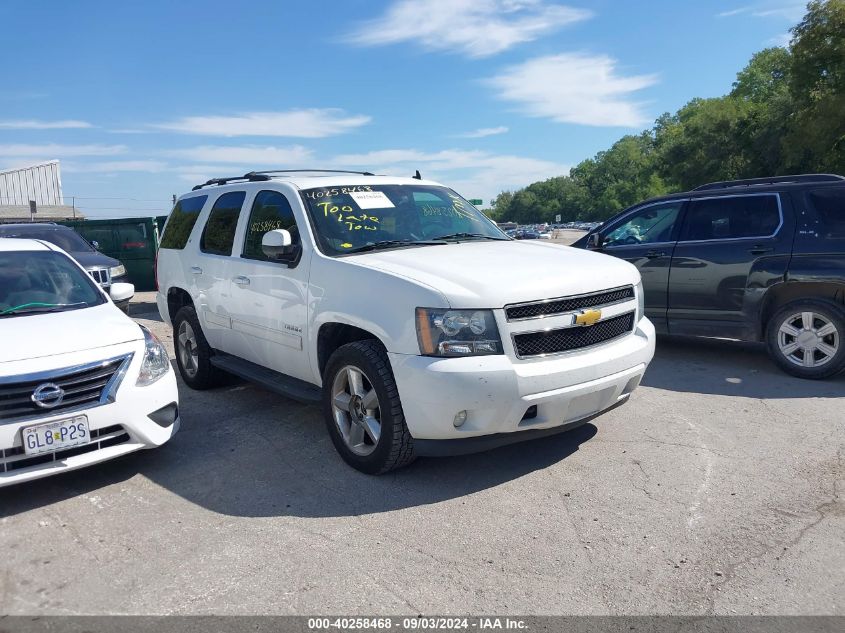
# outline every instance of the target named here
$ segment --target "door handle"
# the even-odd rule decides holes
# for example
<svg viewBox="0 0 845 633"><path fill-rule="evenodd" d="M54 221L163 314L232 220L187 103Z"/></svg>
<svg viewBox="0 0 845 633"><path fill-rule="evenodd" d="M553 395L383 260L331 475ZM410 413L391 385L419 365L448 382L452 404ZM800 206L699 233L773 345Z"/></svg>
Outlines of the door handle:
<svg viewBox="0 0 845 633"><path fill-rule="evenodd" d="M772 247L766 247L762 245L755 245L748 251L752 254L758 255L763 254L770 252L774 250Z"/></svg>
<svg viewBox="0 0 845 633"><path fill-rule="evenodd" d="M234 278L233 279L234 283L238 285L246 286L250 284L250 280L248 277L244 276L238 276Z"/></svg>
<svg viewBox="0 0 845 633"><path fill-rule="evenodd" d="M664 257L666 254L665 252L652 250L646 253L645 256L648 259L652 259L660 257Z"/></svg>
<svg viewBox="0 0 845 633"><path fill-rule="evenodd" d="M192 271L190 272L196 275L201 274L202 274L202 268L201 268L197 266L192 266L190 270Z"/></svg>

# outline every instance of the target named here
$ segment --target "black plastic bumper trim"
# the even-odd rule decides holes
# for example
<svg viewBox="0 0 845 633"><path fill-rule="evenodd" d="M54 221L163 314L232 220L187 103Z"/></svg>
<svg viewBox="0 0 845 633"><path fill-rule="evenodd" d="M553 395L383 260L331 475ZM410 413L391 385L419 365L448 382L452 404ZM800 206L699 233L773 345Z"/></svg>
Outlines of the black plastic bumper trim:
<svg viewBox="0 0 845 633"><path fill-rule="evenodd" d="M178 417L178 404L174 402L147 415L149 418L161 427L166 428L172 425Z"/></svg>

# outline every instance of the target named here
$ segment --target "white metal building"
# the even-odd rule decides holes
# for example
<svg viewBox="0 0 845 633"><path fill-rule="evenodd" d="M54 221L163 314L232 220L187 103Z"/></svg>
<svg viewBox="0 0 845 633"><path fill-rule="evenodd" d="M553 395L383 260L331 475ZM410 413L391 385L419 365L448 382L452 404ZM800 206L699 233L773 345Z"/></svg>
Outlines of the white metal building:
<svg viewBox="0 0 845 633"><path fill-rule="evenodd" d="M14 170L0 171L0 222L56 220L82 216L71 206L65 206L62 191L60 165L58 159L40 164ZM35 215L30 214L30 201L35 201L37 210Z"/></svg>

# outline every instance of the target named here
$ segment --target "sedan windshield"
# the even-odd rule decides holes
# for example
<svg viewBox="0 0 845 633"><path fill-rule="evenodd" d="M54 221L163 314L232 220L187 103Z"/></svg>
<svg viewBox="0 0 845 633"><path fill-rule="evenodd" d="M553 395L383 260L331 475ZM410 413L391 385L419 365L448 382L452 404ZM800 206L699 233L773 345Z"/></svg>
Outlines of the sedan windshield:
<svg viewBox="0 0 845 633"><path fill-rule="evenodd" d="M471 204L453 191L443 187L419 185L358 185L309 189L302 192L321 250L330 256L383 249L444 244L457 241L492 240L505 240L509 239L497 226Z"/></svg>
<svg viewBox="0 0 845 633"><path fill-rule="evenodd" d="M51 251L15 251L0 253L0 318L39 313L63 311L84 308L102 304L106 300L89 276L65 255Z"/></svg>

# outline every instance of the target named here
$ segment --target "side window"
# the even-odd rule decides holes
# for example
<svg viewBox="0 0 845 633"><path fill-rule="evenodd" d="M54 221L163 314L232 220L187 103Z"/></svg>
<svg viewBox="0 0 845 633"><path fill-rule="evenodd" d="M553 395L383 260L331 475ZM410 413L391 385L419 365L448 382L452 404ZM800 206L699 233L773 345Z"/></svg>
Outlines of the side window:
<svg viewBox="0 0 845 633"><path fill-rule="evenodd" d="M653 205L634 212L621 224L611 230L604 238L604 247L656 243L671 241L674 228L684 201L679 201L672 203Z"/></svg>
<svg viewBox="0 0 845 633"><path fill-rule="evenodd" d="M230 192L222 195L215 201L203 231L200 244L201 251L206 253L229 256L231 255L238 218L245 199L245 192Z"/></svg>
<svg viewBox="0 0 845 633"><path fill-rule="evenodd" d="M206 201L208 196L197 196L183 199L178 202L169 216L166 230L161 240L160 247L168 249L183 249L186 245L200 212Z"/></svg>
<svg viewBox="0 0 845 633"><path fill-rule="evenodd" d="M263 235L269 231L277 229L285 229L290 232L293 246L300 243L300 237L292 209L286 196L276 191L260 191L256 197L251 210L247 227L242 257L245 258L266 261L279 261L271 260L263 253L261 245Z"/></svg>
<svg viewBox="0 0 845 633"><path fill-rule="evenodd" d="M821 225L819 233L827 239L845 239L845 188L837 188L817 189L808 193L811 204L818 214Z"/></svg>
<svg viewBox="0 0 845 633"><path fill-rule="evenodd" d="M777 196L773 195L754 195L696 200L691 201L681 241L715 240L772 236L780 224L781 219Z"/></svg>

